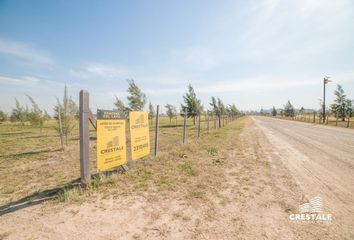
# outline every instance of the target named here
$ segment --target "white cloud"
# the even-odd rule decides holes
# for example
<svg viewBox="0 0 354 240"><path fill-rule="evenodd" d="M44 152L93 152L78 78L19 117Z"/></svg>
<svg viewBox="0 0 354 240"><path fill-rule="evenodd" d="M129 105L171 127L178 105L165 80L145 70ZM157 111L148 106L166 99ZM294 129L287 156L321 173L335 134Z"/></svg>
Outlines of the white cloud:
<svg viewBox="0 0 354 240"><path fill-rule="evenodd" d="M0 76L0 82L4 83L2 84L16 85L27 86L31 86L35 85L41 81L38 78L29 76L25 76L18 78L4 76Z"/></svg>
<svg viewBox="0 0 354 240"><path fill-rule="evenodd" d="M120 77L129 78L129 72L121 67L120 67L112 65L108 65L99 63L90 63L85 65L79 69L71 69L70 68L69 73L73 76L77 78L84 79L94 78L93 77L105 79L110 79Z"/></svg>
<svg viewBox="0 0 354 240"><path fill-rule="evenodd" d="M53 58L49 56L49 54L41 50L35 48L30 45L23 43L19 42L0 39L0 54L3 54L15 57L16 58L20 59L30 64L51 64L54 62Z"/></svg>

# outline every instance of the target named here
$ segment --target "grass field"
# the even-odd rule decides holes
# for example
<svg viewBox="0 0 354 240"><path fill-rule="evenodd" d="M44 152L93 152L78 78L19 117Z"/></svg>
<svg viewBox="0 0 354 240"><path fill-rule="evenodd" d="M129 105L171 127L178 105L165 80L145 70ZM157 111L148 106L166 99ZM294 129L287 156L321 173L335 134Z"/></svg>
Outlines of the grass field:
<svg viewBox="0 0 354 240"><path fill-rule="evenodd" d="M0 124L0 173L2 177L0 184L0 205L15 201L24 197L53 188L62 187L80 177L79 154L79 142L78 127L74 129L72 135L68 138L68 142L64 152L61 150L60 139L56 129L56 121L51 121L46 123L41 134L39 128L28 125L22 125L10 123L6 123ZM173 119L171 123L167 117L160 117L160 133L159 150L161 158L173 159L173 161L180 162L180 165L169 168L161 168L165 172L157 174L139 166L149 164L157 159L151 156L136 162L129 161L130 170L124 175L127 180L137 182L136 188L144 188L151 181L158 187L167 188L175 186L176 181L169 172L178 169L188 175L194 175L198 172L193 169L193 165L190 161L189 156L192 148L198 148L192 151L201 150L210 155L217 154L217 147L213 148L212 144L200 146L198 144L197 131L198 121L195 127L191 118L188 121L188 144L182 146L183 118L179 117L177 120ZM227 126L221 129L214 130L214 121L210 121L209 124L210 131L207 135L207 122L201 122L201 129L202 138L212 137L216 137L227 128ZM96 148L95 130L91 128L91 133L92 139L90 143L91 172L96 173ZM151 146L154 146L154 128L155 122L152 120L151 135ZM60 199L65 201L72 197L70 192L65 192L65 196ZM102 176L95 180L102 181ZM128 150L128 160L130 157L129 148ZM217 144L213 139L213 145Z"/></svg>

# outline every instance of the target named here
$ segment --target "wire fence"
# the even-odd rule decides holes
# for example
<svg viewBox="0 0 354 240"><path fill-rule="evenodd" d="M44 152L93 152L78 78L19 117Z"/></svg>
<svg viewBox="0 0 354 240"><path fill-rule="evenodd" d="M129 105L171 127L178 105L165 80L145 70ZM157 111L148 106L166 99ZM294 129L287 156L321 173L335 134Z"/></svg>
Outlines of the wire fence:
<svg viewBox="0 0 354 240"><path fill-rule="evenodd" d="M348 128L354 128L354 119L353 117L349 118L347 117L343 118L339 118L331 114L326 115L324 119L321 113L320 116L318 113L314 112L313 113L309 113L297 114L296 115L292 117L288 117L277 115L276 118L283 119L298 121L311 123L318 124Z"/></svg>

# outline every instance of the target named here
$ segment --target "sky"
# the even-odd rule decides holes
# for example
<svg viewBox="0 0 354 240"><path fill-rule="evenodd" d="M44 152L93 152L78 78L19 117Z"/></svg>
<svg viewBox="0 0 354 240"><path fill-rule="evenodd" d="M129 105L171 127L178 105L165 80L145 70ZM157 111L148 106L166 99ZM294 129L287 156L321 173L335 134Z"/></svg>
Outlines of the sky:
<svg viewBox="0 0 354 240"><path fill-rule="evenodd" d="M174 1L170 0L94 1L79 0L71 1L0 0L0 109L9 113L15 104L15 97L24 105L29 104L26 94L31 96L51 114L57 98L62 98L64 86L68 87L70 94L77 103L80 89L89 90L91 108L113 109L116 96L126 102L127 79L133 79L146 94L151 102L163 106L169 103L179 107L188 84L192 84L205 107L209 107L210 96L218 96L227 104L235 104L240 110L257 110L261 108L282 107L289 99L296 108L319 108L319 101L322 97L323 77L330 76L333 82L327 84L327 102L332 102L336 84L342 85L348 97L354 98L354 1L350 0L282 0L234 0L215 0Z"/></svg>

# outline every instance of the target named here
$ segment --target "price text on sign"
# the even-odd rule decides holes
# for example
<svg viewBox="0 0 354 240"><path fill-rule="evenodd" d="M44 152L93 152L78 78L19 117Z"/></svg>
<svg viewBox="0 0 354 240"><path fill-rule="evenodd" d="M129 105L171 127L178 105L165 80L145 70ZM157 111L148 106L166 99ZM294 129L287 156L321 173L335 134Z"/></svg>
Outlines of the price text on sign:
<svg viewBox="0 0 354 240"><path fill-rule="evenodd" d="M125 120L121 120L122 116L117 112L101 110L98 110L97 117L98 118L97 123L97 165L98 171L103 171L112 168L120 166L126 162L126 143L125 124Z"/></svg>
<svg viewBox="0 0 354 240"><path fill-rule="evenodd" d="M131 142L132 160L136 160L150 154L150 142L148 118L148 113L146 112L130 112L129 115L130 126Z"/></svg>

